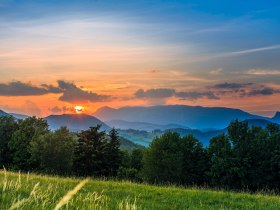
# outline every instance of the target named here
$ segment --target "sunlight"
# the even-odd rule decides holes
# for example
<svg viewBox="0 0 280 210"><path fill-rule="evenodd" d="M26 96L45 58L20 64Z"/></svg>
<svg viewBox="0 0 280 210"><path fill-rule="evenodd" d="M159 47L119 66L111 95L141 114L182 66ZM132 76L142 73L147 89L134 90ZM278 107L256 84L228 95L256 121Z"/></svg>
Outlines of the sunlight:
<svg viewBox="0 0 280 210"><path fill-rule="evenodd" d="M79 114L83 113L84 109L84 107L82 106L75 106L74 108L77 114Z"/></svg>

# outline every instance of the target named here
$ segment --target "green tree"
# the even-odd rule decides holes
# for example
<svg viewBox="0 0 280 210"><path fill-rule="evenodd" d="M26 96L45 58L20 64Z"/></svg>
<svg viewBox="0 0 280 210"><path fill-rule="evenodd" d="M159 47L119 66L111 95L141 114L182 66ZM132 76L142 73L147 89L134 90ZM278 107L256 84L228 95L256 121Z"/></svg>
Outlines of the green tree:
<svg viewBox="0 0 280 210"><path fill-rule="evenodd" d="M120 141L118 135L117 130L113 128L109 133L109 136L108 134L109 139L107 143L103 143L105 144L104 149L105 156L106 162L105 160L107 171L106 171L103 172L104 175L115 176L117 175L118 168L121 166L122 157L120 156L122 155L120 149Z"/></svg>
<svg viewBox="0 0 280 210"><path fill-rule="evenodd" d="M265 187L267 187L271 189L280 189L280 178L279 180L280 174L280 130L279 125L273 124L268 124L266 130L267 130L269 134L267 144L268 157L266 163L264 163L266 167L266 176L263 176L263 178L266 178L266 183Z"/></svg>
<svg viewBox="0 0 280 210"><path fill-rule="evenodd" d="M10 166L12 162L12 155L9 147L8 146L8 145L11 140L13 134L18 128L18 124L14 117L10 116L1 116L0 119L0 167L6 167L6 168Z"/></svg>
<svg viewBox="0 0 280 210"><path fill-rule="evenodd" d="M231 144L228 138L228 137L223 134L220 135L215 137L213 137L210 141L210 143L208 149L208 153L210 157L210 168L209 175L211 179L211 184L212 186L221 187L228 187L231 185L232 179L230 172L232 164L232 151Z"/></svg>
<svg viewBox="0 0 280 210"><path fill-rule="evenodd" d="M66 127L61 127L61 128L52 133L52 132L39 136L38 139L34 139L31 142L31 158L35 161L39 163L39 168L40 170L48 173L61 174L67 175L71 174L73 164L74 156L74 150L76 143L73 133L72 135Z"/></svg>
<svg viewBox="0 0 280 210"><path fill-rule="evenodd" d="M165 132L161 137L155 138L147 149L144 154L143 161L144 165L143 170L144 179L149 182L156 183L180 183L180 180L182 172L182 161L183 155L179 148L180 148L180 137L178 133L170 132Z"/></svg>
<svg viewBox="0 0 280 210"><path fill-rule="evenodd" d="M260 127L254 127L256 126L249 127L247 122L243 122L233 121L230 125L228 129L228 137L232 144L232 167L230 171L233 181L231 185L232 188L242 189L247 188L254 190L256 190L262 186L265 181L264 177L265 173L265 161L267 158L267 154L271 153L267 149L266 145L268 134L265 130Z"/></svg>
<svg viewBox="0 0 280 210"><path fill-rule="evenodd" d="M140 148L138 149L134 149L131 153L130 167L136 169L138 171L140 171L143 167L143 157L144 149L140 149Z"/></svg>
<svg viewBox="0 0 280 210"><path fill-rule="evenodd" d="M183 184L192 185L201 185L207 182L207 180L206 173L209 167L209 161L206 153L203 147L201 142L191 135L186 135L188 136L183 137L180 143L180 147L177 149L182 152L183 156L182 165L182 172L181 179Z"/></svg>
<svg viewBox="0 0 280 210"><path fill-rule="evenodd" d="M103 132L99 131L100 127L100 125L95 126L97 127L91 127L87 130L83 131L78 134L78 142L75 149L75 153L74 168L76 172L76 174L83 176L98 176L102 175L104 171L105 161L104 151L105 143L107 143L106 139L106 135L105 132Z"/></svg>
<svg viewBox="0 0 280 210"><path fill-rule="evenodd" d="M30 142L34 141L39 138L40 135L43 135L49 132L48 127L48 125L46 121L42 119L34 117L29 117L23 120L19 120L19 126L17 130L13 133L11 140L8 145L12 153L13 164L13 168L25 171L37 169L38 165L39 164L35 162L31 159Z"/></svg>

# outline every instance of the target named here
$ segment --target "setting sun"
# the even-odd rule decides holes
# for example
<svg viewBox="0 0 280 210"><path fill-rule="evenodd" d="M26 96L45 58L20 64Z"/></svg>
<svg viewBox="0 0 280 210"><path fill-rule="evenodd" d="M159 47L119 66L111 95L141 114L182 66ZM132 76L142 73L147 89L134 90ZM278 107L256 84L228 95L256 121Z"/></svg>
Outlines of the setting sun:
<svg viewBox="0 0 280 210"><path fill-rule="evenodd" d="M83 112L84 108L83 106L75 106L74 108L77 114L81 114Z"/></svg>

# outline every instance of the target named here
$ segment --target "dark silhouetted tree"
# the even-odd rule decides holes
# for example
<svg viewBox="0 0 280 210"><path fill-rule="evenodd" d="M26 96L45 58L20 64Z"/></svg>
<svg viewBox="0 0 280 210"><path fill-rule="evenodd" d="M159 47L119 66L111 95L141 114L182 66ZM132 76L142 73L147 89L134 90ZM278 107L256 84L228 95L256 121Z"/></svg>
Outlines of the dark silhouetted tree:
<svg viewBox="0 0 280 210"><path fill-rule="evenodd" d="M49 132L48 127L48 125L46 121L42 119L34 117L29 117L23 120L19 120L19 127L13 134L11 140L8 145L12 153L13 165L14 168L16 169L25 171L37 169L39 163L35 162L31 159L30 142L35 140L39 138L40 135L43 135Z"/></svg>
<svg viewBox="0 0 280 210"><path fill-rule="evenodd" d="M48 173L68 175L71 174L73 164L74 156L74 150L76 143L76 141L73 136L66 127L62 127L54 132L50 132L46 134L40 136L35 140L31 142L31 158L35 161L39 163L39 168L40 170Z"/></svg>
<svg viewBox="0 0 280 210"><path fill-rule="evenodd" d="M0 119L0 167L4 167L3 166L7 168L11 165L12 161L12 156L9 146L8 148L8 144L11 139L13 134L18 128L18 124L16 120L11 116L1 116Z"/></svg>
<svg viewBox="0 0 280 210"><path fill-rule="evenodd" d="M144 154L143 160L144 164L143 170L143 174L146 181L154 183L179 183L181 182L180 178L182 173L182 161L183 155L180 149L180 143L181 139L178 133L170 132L165 132L161 137L155 138L147 149Z"/></svg>

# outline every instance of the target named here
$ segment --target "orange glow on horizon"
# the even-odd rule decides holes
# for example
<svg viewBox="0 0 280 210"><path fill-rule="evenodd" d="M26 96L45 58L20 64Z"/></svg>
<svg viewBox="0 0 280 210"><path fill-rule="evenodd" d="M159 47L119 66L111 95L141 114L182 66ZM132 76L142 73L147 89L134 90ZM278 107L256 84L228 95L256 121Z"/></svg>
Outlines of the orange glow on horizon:
<svg viewBox="0 0 280 210"><path fill-rule="evenodd" d="M82 106L78 106L80 105L74 107L74 108L76 112L76 114L82 114L84 110L84 107Z"/></svg>

